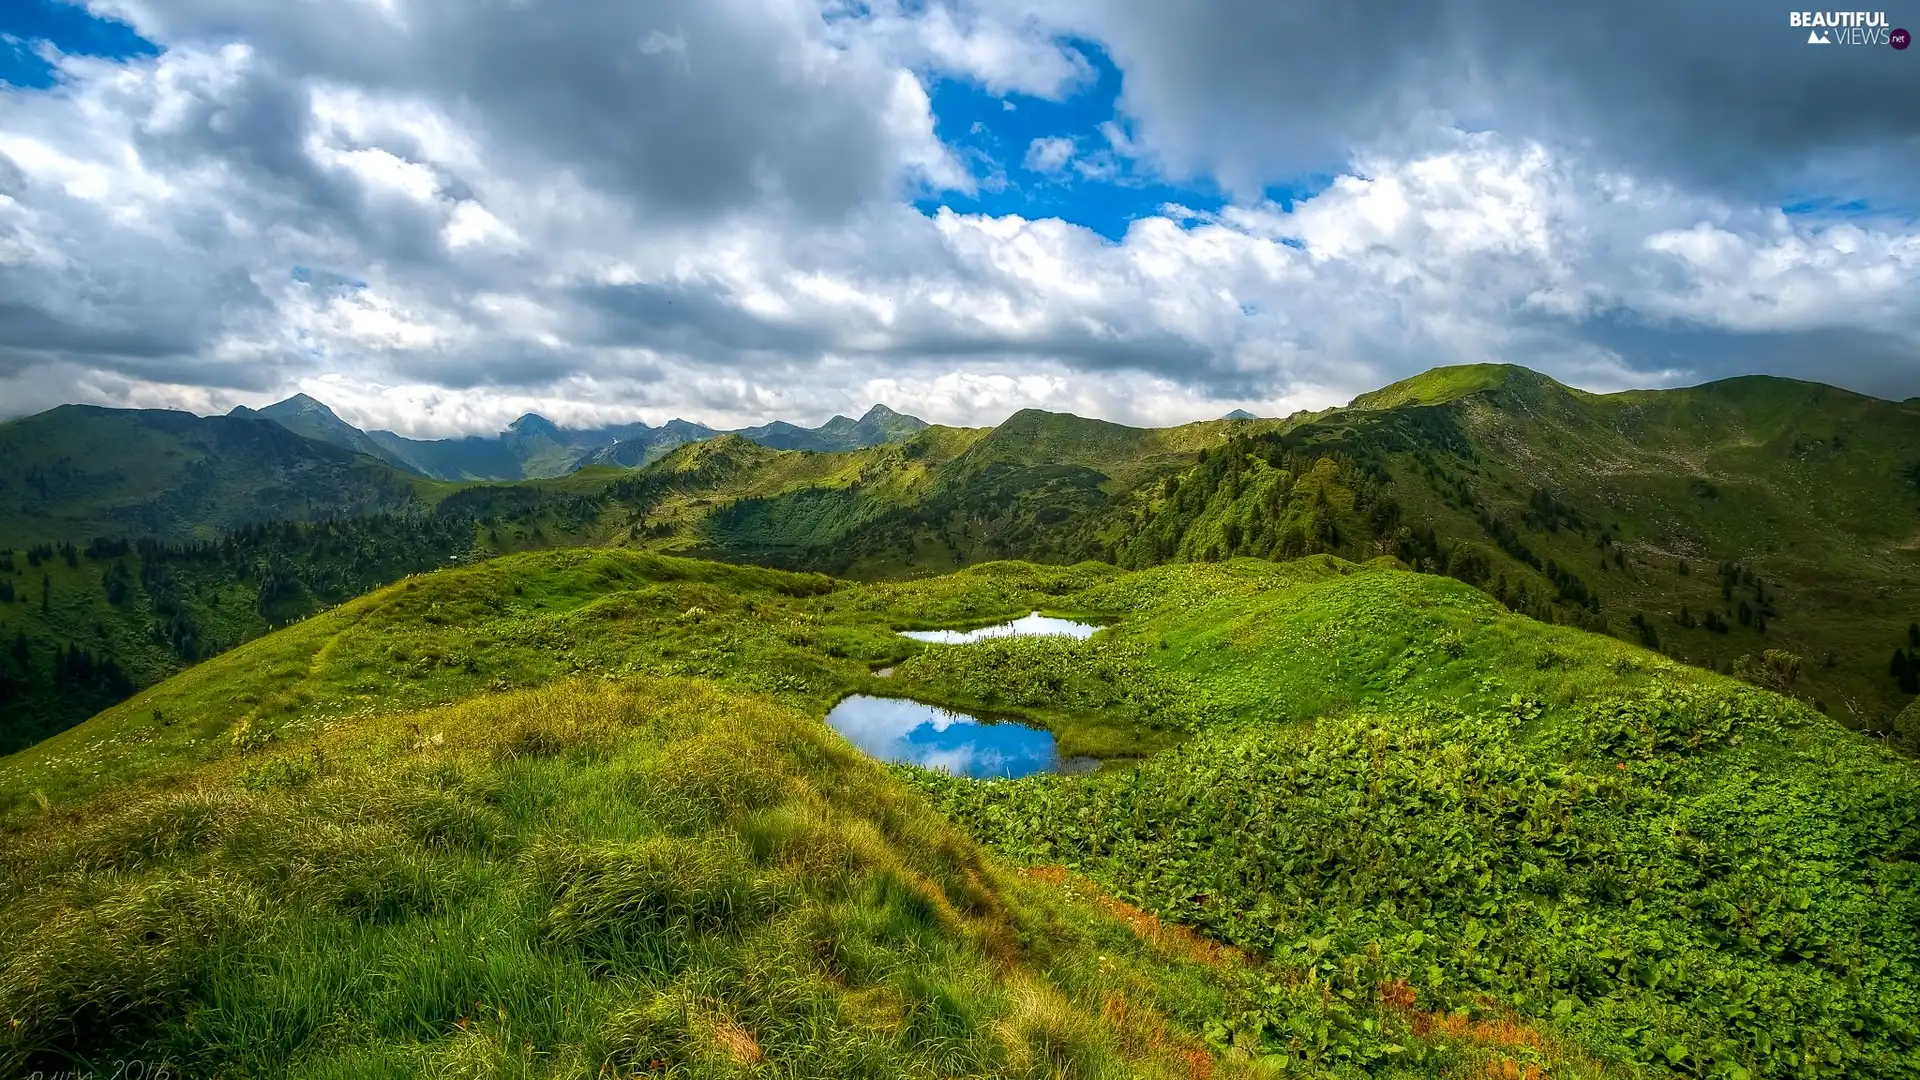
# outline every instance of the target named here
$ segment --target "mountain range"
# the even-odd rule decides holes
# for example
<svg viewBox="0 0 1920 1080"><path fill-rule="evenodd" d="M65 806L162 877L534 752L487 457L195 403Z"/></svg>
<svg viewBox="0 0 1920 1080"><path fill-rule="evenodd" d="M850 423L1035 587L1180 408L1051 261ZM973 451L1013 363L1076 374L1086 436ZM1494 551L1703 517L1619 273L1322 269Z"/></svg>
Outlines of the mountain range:
<svg viewBox="0 0 1920 1080"><path fill-rule="evenodd" d="M521 482L437 482L356 452L363 437L316 403L293 401L277 420L68 407L0 426L0 547L15 547L14 605L0 605L0 629L118 657L136 685L396 574L508 552L567 546L631 547L869 579L925 575L993 559L1097 560L1132 568L1236 558L1394 557L1417 569L1455 577L1538 619L1602 631L1720 671L1751 670L1770 649L1801 657L1794 688L1851 725L1885 731L1920 682L1920 448L1920 407L1793 380L1754 376L1683 389L1590 395L1518 366L1487 365L1437 370L1356 398L1349 406L1277 419L1224 419L1156 430L1028 409L989 429L928 426L882 411L809 431L780 424L701 438L695 425L626 431L562 476ZM92 536L232 544L232 564L178 563L148 599L101 600L103 565L83 552ZM523 435L559 452L574 435L528 420L497 440L457 440L521 462L504 448ZM51 725L75 720L95 697L57 708L43 663L25 666ZM71 541L78 562L28 570L25 548ZM333 541L261 529L284 520L336 523ZM418 537L368 524L381 514L438 524ZM165 579L230 598L214 609ZM826 453L782 449L795 443L869 445ZM54 592L47 612L37 608L42 573ZM133 580L155 576L131 559Z"/></svg>
<svg viewBox="0 0 1920 1080"><path fill-rule="evenodd" d="M677 418L657 427L636 423L589 429L565 428L533 412L520 416L498 435L435 440L410 439L385 430L364 431L343 421L325 404L302 393L290 398L259 409L237 406L229 416L270 420L304 436L373 457L400 469L439 481L514 480L556 477L587 465L604 464L631 467L646 464L679 445L731 433L773 448L825 452L852 450L901 440L928 426L925 422L876 404L858 420L837 415L816 429L778 421L729 433Z"/></svg>

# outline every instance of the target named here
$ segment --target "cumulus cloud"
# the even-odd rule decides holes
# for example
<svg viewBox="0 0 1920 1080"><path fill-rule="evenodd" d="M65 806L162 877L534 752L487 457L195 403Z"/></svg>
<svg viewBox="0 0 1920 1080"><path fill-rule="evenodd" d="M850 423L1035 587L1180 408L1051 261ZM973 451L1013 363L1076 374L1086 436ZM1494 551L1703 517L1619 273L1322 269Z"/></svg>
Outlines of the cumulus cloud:
<svg viewBox="0 0 1920 1080"><path fill-rule="evenodd" d="M1151 0L1065 0L1049 7L1061 31L1097 37L1126 74L1122 105L1137 121L1143 148L1177 173L1215 174L1239 189L1342 165L1355 145L1418 142L1438 120L1516 137L1585 146L1596 165L1752 195L1773 193L1781 184L1847 182L1892 199L1920 195L1920 96L1914 95L1911 57L1882 46L1812 49L1788 24L1788 9L1731 0L1622 0L1606 4L1541 4L1525 0L1356 0L1340 4L1221 0L1175 6Z"/></svg>
<svg viewBox="0 0 1920 1080"><path fill-rule="evenodd" d="M895 0L866 3L828 3L829 18L844 31L840 40L872 42L885 49L889 54L920 67L976 82L998 96L1015 93L1050 99L1064 97L1093 78L1092 66L1081 52L1062 38L1062 28L1036 11L996 0L984 3L950 0L911 4Z"/></svg>
<svg viewBox="0 0 1920 1080"><path fill-rule="evenodd" d="M1240 11L1240 32L1166 25L1146 5L1073 3L1027 12L1007 1L847 7L788 0L656 0L547 8L440 1L261 6L234 0L114 0L115 9L165 50L123 63L63 56L53 90L0 89L0 406L9 416L72 400L216 410L305 390L358 423L421 435L495 429L529 409L577 424L683 416L725 424L821 419L880 400L940 422L990 423L1027 404L1147 424L1321 406L1436 364L1510 359L1599 390L1763 370L1830 378L1898 397L1920 391L1920 229L1897 215L1793 216L1742 188L1608 142L1609 120L1554 131L1497 89L1554 68L1552 47L1462 75L1449 69L1494 48L1493 6L1409 10L1397 33L1433 30L1424 52L1388 41L1353 84L1329 67L1348 41L1305 6ZM985 187L940 136L929 86L958 77L988 92L1069 99L1089 77L1072 34L1096 35L1124 71L1123 114L1080 132L1023 137L1026 168L1080 192L1123 157L1243 183L1240 197L1207 214L1168 205L1112 240L1063 219L951 210L940 203ZM1748 123L1702 153L1796 170L1828 139L1870 148L1902 106L1767 141ZM1424 85L1492 95L1500 127L1404 118ZM1258 194L1286 170L1330 159L1332 177L1316 195L1283 206ZM1606 74L1568 72L1557 117L1577 117ZM1842 104L1878 71L1806 81ZM1694 54L1670 42L1651 49L1658 63ZM1368 28L1388 7L1340 16Z"/></svg>
<svg viewBox="0 0 1920 1080"><path fill-rule="evenodd" d="M1024 167L1030 170L1043 173L1053 173L1061 171L1073 157L1075 152L1075 143L1071 138L1055 136L1035 138L1030 143L1023 162Z"/></svg>

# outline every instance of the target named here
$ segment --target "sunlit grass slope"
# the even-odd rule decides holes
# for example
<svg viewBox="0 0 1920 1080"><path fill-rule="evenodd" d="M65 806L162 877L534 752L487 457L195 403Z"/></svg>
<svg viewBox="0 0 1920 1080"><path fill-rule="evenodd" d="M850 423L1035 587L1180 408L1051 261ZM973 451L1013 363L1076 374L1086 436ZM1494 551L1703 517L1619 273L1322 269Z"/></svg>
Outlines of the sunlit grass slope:
<svg viewBox="0 0 1920 1080"><path fill-rule="evenodd" d="M865 1076L1912 1076L1920 1066L1920 779L1913 764L1796 703L1614 640L1523 618L1456 580L1330 558L1175 565L1129 574L1101 565L988 564L938 578L873 585L614 549L516 555L403 581L205 662L0 766L0 1068L145 1055L192 1075ZM820 720L836 698L859 690L1028 716L1059 731L1063 746L1122 760L1090 777L966 783L864 761ZM1107 623L1093 639L923 647L893 633L903 626L971 626L1038 609Z"/></svg>
<svg viewBox="0 0 1920 1080"><path fill-rule="evenodd" d="M518 556L407 581L206 662L54 741L0 763L10 802L0 860L0 1069L66 1068L137 1056L187 1076L1227 1076L1272 1074L1221 1036L1261 979L1258 961L1221 952L1058 873L1014 874L936 816L916 793L832 734L817 716L847 686L876 686L868 666L917 652L891 625L982 621L1033 609L1079 611L1073 597L1116 578L1109 567L986 566L919 586L837 589L827 579L613 551ZM1509 1059L1506 1044L1441 1033L1415 1040L1423 1075Z"/></svg>
<svg viewBox="0 0 1920 1080"><path fill-rule="evenodd" d="M1071 866L1146 909L1273 960L1260 1003L1228 1021L1235 1040L1283 1051L1291 1068L1380 1068L1397 1060L1403 1044L1367 1005L1389 992L1441 1011L1508 1008L1627 1071L1704 1076L1913 1076L1920 1062L1920 768L1795 702L1610 639L1514 616L1459 582L1323 560L1272 567L1245 560L1127 575L1080 595L1081 604L1129 611L1103 648L1141 658L1155 676L1112 678L1114 707L1152 707L1169 692L1200 735L1127 771L979 784L902 772L984 840L1016 859ZM1007 677L1028 642L919 656L901 671L982 698L1022 680ZM1088 645L1043 648L1095 661ZM1058 654L1033 666L1073 674Z"/></svg>
<svg viewBox="0 0 1920 1080"><path fill-rule="evenodd" d="M1432 370L1281 430L1234 439L1169 481L1134 491L1097 529L1114 561L1128 567L1249 555L1279 558L1324 551L1360 559L1383 553L1468 581L1537 618L1602 630L1702 666L1733 673L1772 650L1793 653L1803 661L1788 689L1857 728L1882 731L1914 695L1889 664L1895 649L1920 648L1920 584L1915 561L1920 521L1920 408L1783 378L1748 377L1688 388L1595 395L1508 364Z"/></svg>
<svg viewBox="0 0 1920 1080"><path fill-rule="evenodd" d="M137 1056L185 1076L776 1076L821 1077L984 1076L1188 1077L1214 1063L1194 1031L1219 1000L1202 964L1160 950L1086 904L1002 870L905 788L809 718L761 698L724 693L703 682L645 679L613 686L578 679L335 728L287 753L235 756L193 771L173 790L41 825L6 845L0 909L10 933L0 947L0 1070L51 1068Z"/></svg>

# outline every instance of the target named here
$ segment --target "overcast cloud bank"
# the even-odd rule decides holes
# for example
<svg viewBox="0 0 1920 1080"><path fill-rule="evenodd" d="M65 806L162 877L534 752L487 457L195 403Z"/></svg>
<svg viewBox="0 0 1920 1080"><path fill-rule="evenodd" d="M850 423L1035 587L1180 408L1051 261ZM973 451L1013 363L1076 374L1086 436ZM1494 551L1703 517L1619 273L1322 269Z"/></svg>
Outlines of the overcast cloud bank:
<svg viewBox="0 0 1920 1080"><path fill-rule="evenodd" d="M434 0L265 5L237 0L94 0L92 11L133 25L157 56L49 56L54 85L0 88L0 413L14 416L70 401L222 411L307 391L359 426L426 436L492 431L530 410L576 426L687 415L723 427L783 418L809 424L880 401L940 423L991 423L1026 405L1149 424L1323 406L1439 363L1516 361L1593 390L1677 384L1760 370L1817 379L1896 398L1920 391L1920 57L1885 50L1807 50L1778 14L1728 1L1569 7L1506 3L1279 5L1257 2L861 5L763 0L471 4ZM956 81L1013 115L1039 101L1072 106L1080 122L989 159L959 145L931 92ZM1146 204L1116 241L1074 220L1074 198L1124 198L1138 175L1195 188L1193 205ZM1060 217L955 211L946 202L1042 183L1065 187ZM1117 98L1092 95L1100 63L1119 69Z"/></svg>

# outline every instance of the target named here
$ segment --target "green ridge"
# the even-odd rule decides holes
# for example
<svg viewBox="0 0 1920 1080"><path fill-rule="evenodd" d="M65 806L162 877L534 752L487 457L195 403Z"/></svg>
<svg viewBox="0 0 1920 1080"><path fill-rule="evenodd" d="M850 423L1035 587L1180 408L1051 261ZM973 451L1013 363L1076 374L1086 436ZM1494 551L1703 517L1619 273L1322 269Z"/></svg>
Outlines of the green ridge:
<svg viewBox="0 0 1920 1080"><path fill-rule="evenodd" d="M0 1017L0 1062L22 1068L143 1056L197 1075L509 1074L1136 1076L1283 1075L1481 1076L1534 1066L1554 1076L1911 1076L1920 990L1920 769L1797 702L1608 638L1514 614L1466 583L1377 561L1240 559L1145 569L994 563L928 579L870 584L615 549L518 554L404 580L210 659L0 764ZM1094 776L970 784L864 762L819 720L834 699L857 690L1020 714L1111 760ZM893 633L902 626L981 624L1036 609L1109 623L1090 641L925 647ZM1238 959L1127 926L1056 871L1020 875L1025 863L1066 863L1119 899L1241 951ZM978 837L961 837L923 799Z"/></svg>
<svg viewBox="0 0 1920 1080"><path fill-rule="evenodd" d="M470 555L568 545L621 545L874 579L931 574L991 559L1104 560L1132 567L1246 555L1282 559L1323 551L1359 561L1388 552L1420 570L1453 575L1534 616L1654 645L1685 661L1766 681L1768 651L1800 658L1788 690L1856 727L1885 733L1914 694L1895 673L1894 649L1912 649L1908 627L1920 618L1920 408L1795 381L1756 376L1686 389L1590 395L1512 365L1438 369L1333 410L1274 420L1224 420L1153 431L1029 410L992 429L926 428L898 442L838 453L775 450L735 436L689 444L637 470L604 465L522 485L412 481L410 500L477 519ZM118 643L154 631L150 620L89 634L84 624L46 631L45 652L72 645L114 657L126 670L158 670ZM203 479L191 494L168 494L164 483L121 496L189 508L226 490ZM140 516L108 500L87 527ZM304 512L328 517L352 513L350 496ZM294 560L306 572L338 577L322 556ZM254 465L218 460L214 475L251 475ZM31 607L33 582L16 578L16 603ZM97 701L74 699L61 714L76 719ZM223 521L271 511L227 505Z"/></svg>

